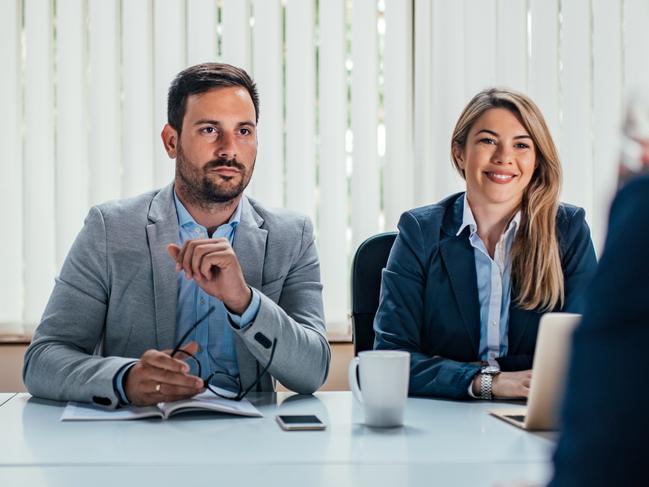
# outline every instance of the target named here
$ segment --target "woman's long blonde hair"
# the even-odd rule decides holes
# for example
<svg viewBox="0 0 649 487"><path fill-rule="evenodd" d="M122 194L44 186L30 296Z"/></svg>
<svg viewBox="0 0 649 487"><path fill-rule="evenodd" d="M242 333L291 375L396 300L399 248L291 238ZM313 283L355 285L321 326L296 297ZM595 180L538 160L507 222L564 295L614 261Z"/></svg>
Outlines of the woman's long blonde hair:
<svg viewBox="0 0 649 487"><path fill-rule="evenodd" d="M478 118L488 110L495 108L506 108L518 118L533 140L536 153L536 166L529 185L525 188L521 203L521 220L512 249L512 286L515 302L521 309L547 311L564 304L564 281L556 230L556 220L562 172L558 153L542 114L534 102L525 95L508 89L491 88L479 92L465 107L454 129L452 137L451 154L454 165L464 179L465 175L459 164L454 149L464 149L469 131Z"/></svg>

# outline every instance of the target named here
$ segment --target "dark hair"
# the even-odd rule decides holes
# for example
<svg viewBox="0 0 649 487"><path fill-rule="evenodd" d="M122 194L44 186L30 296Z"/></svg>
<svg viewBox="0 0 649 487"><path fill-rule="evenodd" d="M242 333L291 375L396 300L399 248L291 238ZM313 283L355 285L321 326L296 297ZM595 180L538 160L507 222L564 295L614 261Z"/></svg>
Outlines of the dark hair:
<svg viewBox="0 0 649 487"><path fill-rule="evenodd" d="M205 63L192 66L180 72L172 82L168 93L167 116L169 124L180 134L186 109L186 101L188 96L195 94L203 93L216 88L238 86L245 88L251 97L255 109L256 123L259 118L259 97L256 85L245 70L228 64L220 63Z"/></svg>

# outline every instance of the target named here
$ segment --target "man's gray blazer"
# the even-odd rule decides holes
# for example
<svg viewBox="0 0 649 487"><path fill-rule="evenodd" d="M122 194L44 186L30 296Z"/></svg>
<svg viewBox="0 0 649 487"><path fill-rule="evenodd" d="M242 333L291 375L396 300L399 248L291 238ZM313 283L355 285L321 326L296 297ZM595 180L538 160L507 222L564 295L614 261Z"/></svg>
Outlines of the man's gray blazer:
<svg viewBox="0 0 649 487"><path fill-rule="evenodd" d="M118 401L113 382L114 376L122 366L140 356L148 349L173 349L176 327L177 279L174 262L167 253L166 246L179 241L179 230L173 195L173 184L134 198L104 204L92 208L64 263L32 343L26 352L23 373L24 382L31 394L49 399L91 402L116 408ZM243 196L241 218L233 246L248 285L260 291L261 303L256 319L243 330L234 328L238 366L243 387L252 383L269 360L272 342L278 340L270 374L288 388L300 393L312 393L326 380L330 359L330 349L325 335L319 265L310 219L286 210L269 210ZM267 374L259 385L261 390L273 390L273 382Z"/></svg>

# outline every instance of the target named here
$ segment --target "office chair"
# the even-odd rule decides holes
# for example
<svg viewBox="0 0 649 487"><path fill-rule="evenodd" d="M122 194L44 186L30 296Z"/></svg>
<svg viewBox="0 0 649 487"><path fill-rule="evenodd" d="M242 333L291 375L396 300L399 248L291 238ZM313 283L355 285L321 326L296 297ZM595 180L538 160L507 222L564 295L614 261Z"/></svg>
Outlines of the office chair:
<svg viewBox="0 0 649 487"><path fill-rule="evenodd" d="M353 336L355 355L362 351L373 349L374 337L373 322L378 307L382 270L385 266L391 249L398 232L386 232L368 238L359 246L355 254L352 265L352 316Z"/></svg>

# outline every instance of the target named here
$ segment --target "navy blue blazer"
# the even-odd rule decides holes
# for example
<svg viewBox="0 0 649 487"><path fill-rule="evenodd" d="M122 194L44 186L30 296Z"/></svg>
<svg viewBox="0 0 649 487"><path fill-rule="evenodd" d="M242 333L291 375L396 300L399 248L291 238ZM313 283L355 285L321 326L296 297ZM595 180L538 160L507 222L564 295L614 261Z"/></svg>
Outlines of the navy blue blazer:
<svg viewBox="0 0 649 487"><path fill-rule="evenodd" d="M409 211L402 215L398 226L399 232L382 275L380 301L374 324L375 334L374 349L405 350L411 352L410 395L468 398L468 385L480 368L479 361L480 318L474 252L470 244L468 227L458 236L463 214L463 193L457 193L438 203ZM596 257L582 209L562 203L559 208L556 223L565 287L565 304L561 311L582 312L582 293L593 275L596 265ZM497 359L503 371L531 369L541 311L525 311L517 307L512 299L508 331L508 355Z"/></svg>
<svg viewBox="0 0 649 487"><path fill-rule="evenodd" d="M574 334L567 388L562 413L562 432L554 458L555 474L550 487L649 486L647 470L649 426L649 387L647 383L647 347L649 340L649 176L644 176L623 187L612 206L606 243L596 275L586 296L586 306L582 321Z"/></svg>

